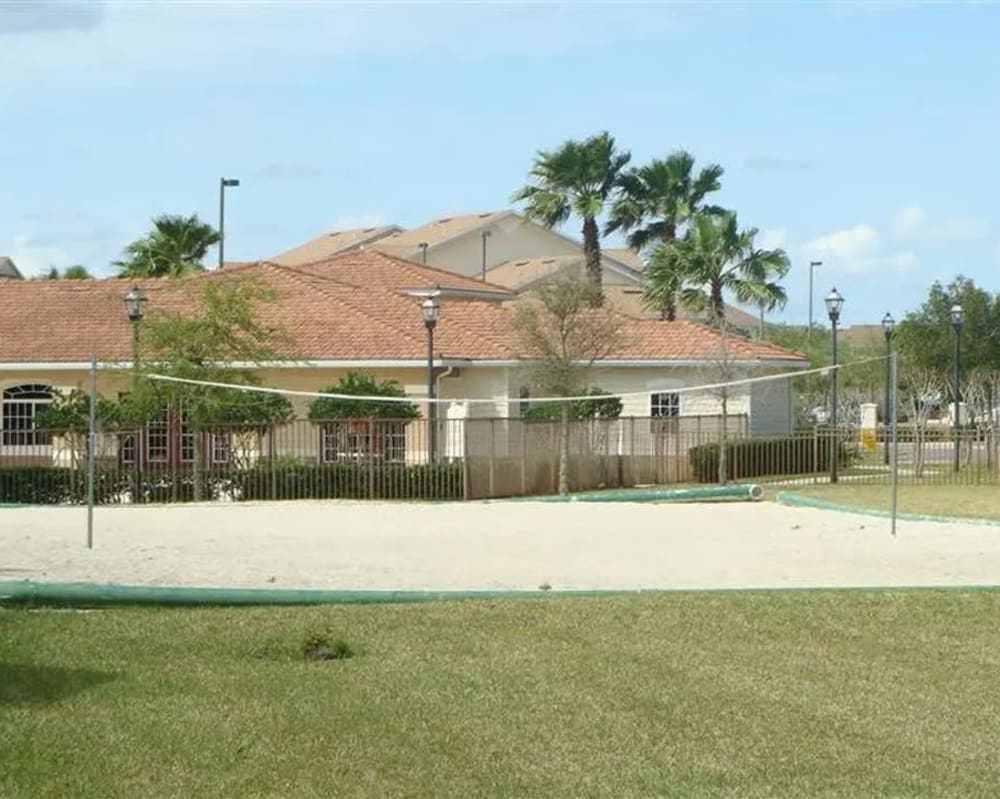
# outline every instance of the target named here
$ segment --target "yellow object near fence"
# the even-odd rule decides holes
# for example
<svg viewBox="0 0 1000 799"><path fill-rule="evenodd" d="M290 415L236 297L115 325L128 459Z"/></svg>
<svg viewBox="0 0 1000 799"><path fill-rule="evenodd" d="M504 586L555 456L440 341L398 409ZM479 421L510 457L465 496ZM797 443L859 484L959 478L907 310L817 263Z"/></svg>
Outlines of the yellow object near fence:
<svg viewBox="0 0 1000 799"><path fill-rule="evenodd" d="M864 451L870 453L875 451L877 447L877 436L875 431L870 429L866 429L861 431L861 443Z"/></svg>

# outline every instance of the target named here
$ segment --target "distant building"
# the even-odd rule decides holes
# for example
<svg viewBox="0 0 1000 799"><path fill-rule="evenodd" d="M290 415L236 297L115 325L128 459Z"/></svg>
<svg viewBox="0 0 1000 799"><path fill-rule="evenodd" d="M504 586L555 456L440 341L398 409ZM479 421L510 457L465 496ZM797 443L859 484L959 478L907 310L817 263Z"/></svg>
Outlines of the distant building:
<svg viewBox="0 0 1000 799"><path fill-rule="evenodd" d="M19 280L23 279L23 276L18 269L12 259L6 256L0 256L0 280L5 279L14 279Z"/></svg>

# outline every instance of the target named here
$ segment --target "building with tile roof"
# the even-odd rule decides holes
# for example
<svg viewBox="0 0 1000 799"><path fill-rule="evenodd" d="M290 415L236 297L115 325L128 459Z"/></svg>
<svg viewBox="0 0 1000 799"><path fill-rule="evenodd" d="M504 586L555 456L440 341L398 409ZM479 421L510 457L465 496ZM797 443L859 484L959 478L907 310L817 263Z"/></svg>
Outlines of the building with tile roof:
<svg viewBox="0 0 1000 799"><path fill-rule="evenodd" d="M0 280L5 279L23 279L23 276L12 259L7 256L0 256Z"/></svg>
<svg viewBox="0 0 1000 799"><path fill-rule="evenodd" d="M52 390L86 389L90 357L100 361L99 392L110 397L129 390L132 333L123 298L134 285L145 294L147 316L196 313L209 283L251 278L270 288L273 298L258 308L260 322L281 332L280 358L255 367L264 385L287 390L321 391L354 369L397 380L416 402L426 397L427 336L419 308L423 297L439 296L440 316L435 332L433 356L439 397L453 399L464 417L515 417L529 392L531 357L519 346L512 293L504 287L371 250L356 249L320 261L290 266L264 261L186 277L139 280L3 281L0 286L0 461L18 448L10 430L23 431ZM718 413L714 396L677 392L684 387L712 381L723 349L720 333L691 321L664 322L621 316L621 340L607 358L594 365L591 383L611 393L624 393L624 416L647 417L665 412L679 416ZM730 413L747 416L752 433L787 433L791 424L790 392L784 380L736 391L729 401ZM748 375L798 370L808 364L802 355L765 343L730 335L725 345L729 363ZM309 399L292 399L303 418ZM489 400L481 405L460 403L465 398Z"/></svg>

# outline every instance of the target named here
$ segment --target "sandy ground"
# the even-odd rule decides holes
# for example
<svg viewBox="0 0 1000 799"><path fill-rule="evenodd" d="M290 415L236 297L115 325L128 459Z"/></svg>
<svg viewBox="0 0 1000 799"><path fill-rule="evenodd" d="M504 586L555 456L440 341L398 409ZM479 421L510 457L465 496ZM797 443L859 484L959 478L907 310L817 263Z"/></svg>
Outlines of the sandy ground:
<svg viewBox="0 0 1000 799"><path fill-rule="evenodd" d="M116 582L126 584L363 589L535 589L545 582L555 589L673 589L763 587L890 586L1000 584L1000 527L901 521L896 539L890 537L888 520L829 511L747 503L703 505L486 503L440 505L325 502L98 508L95 514L95 548L86 548L84 508L0 508L0 580Z"/></svg>

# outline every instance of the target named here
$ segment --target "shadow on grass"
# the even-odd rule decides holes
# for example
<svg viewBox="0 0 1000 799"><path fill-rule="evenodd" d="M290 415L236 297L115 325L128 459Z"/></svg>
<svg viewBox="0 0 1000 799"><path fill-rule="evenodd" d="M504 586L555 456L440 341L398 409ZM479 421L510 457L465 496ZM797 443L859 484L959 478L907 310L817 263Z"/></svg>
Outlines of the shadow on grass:
<svg viewBox="0 0 1000 799"><path fill-rule="evenodd" d="M0 705L21 704L51 704L116 678L116 674L86 669L78 669L0 662Z"/></svg>

